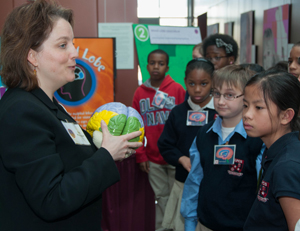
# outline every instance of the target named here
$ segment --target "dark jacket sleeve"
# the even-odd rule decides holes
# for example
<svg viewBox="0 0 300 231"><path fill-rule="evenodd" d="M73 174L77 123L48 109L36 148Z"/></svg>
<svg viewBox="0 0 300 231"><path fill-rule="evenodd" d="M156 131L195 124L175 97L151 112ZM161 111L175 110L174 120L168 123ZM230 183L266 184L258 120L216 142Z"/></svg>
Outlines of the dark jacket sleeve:
<svg viewBox="0 0 300 231"><path fill-rule="evenodd" d="M185 155L177 148L179 136L180 135L175 123L175 117L174 108L171 112L166 122L162 133L159 139L157 144L160 152L166 162L174 166L178 166L179 165L178 161L181 156Z"/></svg>
<svg viewBox="0 0 300 231"><path fill-rule="evenodd" d="M89 203L100 196L103 191L108 187L118 181L120 177L114 161L109 153L106 149L102 148L98 150L91 144L90 146L76 145L70 138L59 120L53 117L53 115L48 109L28 100L24 100L13 104L0 120L0 126L1 130L0 135L1 158L5 168L14 175L15 180L27 203L38 216L47 221L52 221L64 217Z"/></svg>

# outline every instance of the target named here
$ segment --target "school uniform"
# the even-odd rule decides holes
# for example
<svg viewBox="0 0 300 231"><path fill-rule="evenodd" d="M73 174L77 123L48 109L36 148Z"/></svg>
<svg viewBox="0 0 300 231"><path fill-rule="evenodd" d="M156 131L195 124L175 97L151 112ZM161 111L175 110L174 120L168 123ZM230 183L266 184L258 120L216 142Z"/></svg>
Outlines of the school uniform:
<svg viewBox="0 0 300 231"><path fill-rule="evenodd" d="M222 136L222 120L219 116L213 123L213 121L200 129L190 149L190 156L192 164L192 168L185 182L181 206L181 213L185 219L185 230L194 230L197 224L198 218L202 225L212 230L217 231L219 230L226 231L242 230L245 221L248 213L255 198L257 179L256 160L258 155L262 153L262 141L258 138L254 138L248 137L243 127L242 119L229 135L224 140ZM227 143L236 145L235 158L234 164L226 165L214 165L214 145L225 145Z"/></svg>
<svg viewBox="0 0 300 231"><path fill-rule="evenodd" d="M213 97L209 103L202 108L198 105L193 103L190 98L188 100L173 108L166 123L163 131L157 143L159 149L162 156L166 162L176 167L175 176L175 180L166 208L162 227L176 230L184 230L184 220L180 213L180 207L183 188L184 183L188 175L188 171L177 161L183 156L189 157L189 149L200 127L201 126L188 126L187 123L188 111L202 111L204 110L208 112L207 119L209 121L214 120L217 116L213 103Z"/></svg>
<svg viewBox="0 0 300 231"><path fill-rule="evenodd" d="M262 159L262 168L263 172L262 179L256 198L244 226L245 231L252 231L268 230L277 231L288 230L288 228L284 213L278 201L279 197L291 197L300 200L300 157L299 153L300 147L300 143L298 137L300 132L292 132L283 136L274 142L269 149L264 152Z"/></svg>
<svg viewBox="0 0 300 231"><path fill-rule="evenodd" d="M162 82L159 88L154 88L151 84L151 80L149 79L136 90L134 94L132 106L134 108L140 113L143 119L145 127L145 137L147 141L146 146L141 147L136 150L136 162L139 163L149 161L150 170L148 175L150 184L155 194L157 203L156 206L156 230L162 230L161 223L162 225L162 219L164 215L166 205L174 182L175 168L174 166L168 164L161 155L157 146L157 143L160 136L171 111L176 105L181 104L184 100L185 90L180 84L175 82L168 74ZM163 102L165 99L165 104L161 104L162 107L153 106L156 94L158 90L168 95L162 100L162 96L159 101Z"/></svg>
<svg viewBox="0 0 300 231"><path fill-rule="evenodd" d="M75 122L72 118L55 100L51 101L47 95L39 88L29 92L18 88L8 89L0 101L0 207L0 230L11 231L54 231L64 231L68 230L77 231L101 231L101 194L106 188L120 180L119 173L114 161L108 151L103 148L97 149L94 145L91 137L86 131L82 130L90 145L75 144L71 136L71 132L61 122Z"/></svg>

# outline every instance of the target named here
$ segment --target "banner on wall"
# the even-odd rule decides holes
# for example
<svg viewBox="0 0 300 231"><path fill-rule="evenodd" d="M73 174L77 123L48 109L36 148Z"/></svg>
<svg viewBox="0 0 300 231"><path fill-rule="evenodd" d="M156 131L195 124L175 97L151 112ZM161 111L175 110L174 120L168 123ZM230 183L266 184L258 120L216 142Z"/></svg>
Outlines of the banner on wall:
<svg viewBox="0 0 300 231"><path fill-rule="evenodd" d="M102 105L114 101L114 80L116 72L115 67L115 38L75 38L74 43L79 55L76 61L75 80L65 85L55 92L55 97L65 108L68 112L77 122L81 126L85 129L88 121L93 112Z"/></svg>
<svg viewBox="0 0 300 231"><path fill-rule="evenodd" d="M166 44L171 45L169 44L177 45L182 44L189 45L193 45L197 44L201 42L201 38L200 29L199 27L182 27L160 26L154 26L148 25L148 27L150 38L151 44Z"/></svg>
<svg viewBox="0 0 300 231"><path fill-rule="evenodd" d="M135 39L135 43L140 67L142 76L142 81L145 82L150 76L147 70L147 60L148 54L152 51L156 49L161 49L168 53L169 57L169 69L168 73L175 81L179 83L185 88L184 79L185 75L185 71L187 63L192 59L192 52L194 45L201 42L200 29L198 35L199 40L195 40L187 45L187 44L152 44L150 40L150 31L148 27L152 25L142 24L133 24L133 31ZM167 30L164 30L164 28L168 28L169 32L174 35L174 31L169 30L170 27L159 26L161 29L156 31L156 41L160 37L160 42L164 43L162 36L169 37ZM187 27L192 29L188 31L195 34L195 29L198 31L199 28L191 27ZM160 33L161 37L157 34ZM175 30L178 27L174 27ZM157 28L157 26L154 27Z"/></svg>

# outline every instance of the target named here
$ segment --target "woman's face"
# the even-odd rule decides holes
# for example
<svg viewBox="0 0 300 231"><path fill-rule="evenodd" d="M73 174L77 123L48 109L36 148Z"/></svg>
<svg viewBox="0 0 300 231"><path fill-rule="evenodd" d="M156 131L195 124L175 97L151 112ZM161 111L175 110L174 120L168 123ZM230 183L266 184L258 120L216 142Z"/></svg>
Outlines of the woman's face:
<svg viewBox="0 0 300 231"><path fill-rule="evenodd" d="M293 47L290 53L290 56L288 60L289 69L289 73L293 74L294 76L298 78L299 82L300 80L300 46L296 46L294 47Z"/></svg>
<svg viewBox="0 0 300 231"><path fill-rule="evenodd" d="M79 56L73 44L73 30L69 22L61 18L60 18L54 23L53 28L48 37L37 51L30 50L28 57L28 61L36 67L36 74L39 81L40 87L47 93L53 94L55 91L67 83L73 81L75 77L74 71L76 63L75 59Z"/></svg>

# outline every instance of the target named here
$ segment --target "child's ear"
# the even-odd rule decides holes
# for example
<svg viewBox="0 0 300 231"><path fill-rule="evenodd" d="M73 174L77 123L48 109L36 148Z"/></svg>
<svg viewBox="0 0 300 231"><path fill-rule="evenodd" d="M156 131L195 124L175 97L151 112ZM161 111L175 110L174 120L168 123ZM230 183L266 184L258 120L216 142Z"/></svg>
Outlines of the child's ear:
<svg viewBox="0 0 300 231"><path fill-rule="evenodd" d="M230 66L232 63L233 65L235 61L234 56L229 56L228 59Z"/></svg>
<svg viewBox="0 0 300 231"><path fill-rule="evenodd" d="M281 112L281 123L282 125L286 125L290 123L292 120L295 114L294 110L292 108L288 108L287 110Z"/></svg>

